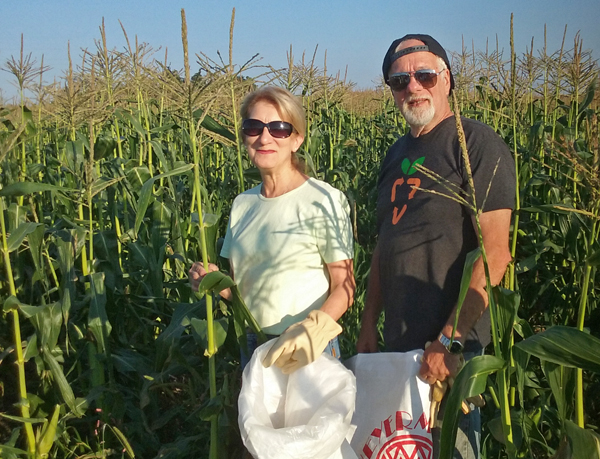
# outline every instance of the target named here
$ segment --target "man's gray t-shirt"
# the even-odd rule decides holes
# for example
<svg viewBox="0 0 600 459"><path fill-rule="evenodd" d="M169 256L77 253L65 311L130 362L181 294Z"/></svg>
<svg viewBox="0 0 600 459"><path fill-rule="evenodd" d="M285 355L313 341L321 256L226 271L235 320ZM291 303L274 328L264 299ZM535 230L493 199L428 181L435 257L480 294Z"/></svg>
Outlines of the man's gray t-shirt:
<svg viewBox="0 0 600 459"><path fill-rule="evenodd" d="M415 168L419 164L451 183L451 188L469 190L467 174L460 148L454 116L444 120L428 133L416 138L409 133L401 138L390 148L380 170L377 209L380 258L379 270L383 304L385 312L384 339L388 351L403 352L424 347L426 342L435 340L448 319L457 300L466 254L478 246L477 236L473 227L471 210L447 197L424 191L429 190L446 195L451 193L442 185ZM515 189L514 161L505 143L490 127L477 121L462 118L476 192L477 208L483 208L483 212L514 207ZM489 312L487 310L467 339L467 347L479 343L484 346L490 341Z"/></svg>

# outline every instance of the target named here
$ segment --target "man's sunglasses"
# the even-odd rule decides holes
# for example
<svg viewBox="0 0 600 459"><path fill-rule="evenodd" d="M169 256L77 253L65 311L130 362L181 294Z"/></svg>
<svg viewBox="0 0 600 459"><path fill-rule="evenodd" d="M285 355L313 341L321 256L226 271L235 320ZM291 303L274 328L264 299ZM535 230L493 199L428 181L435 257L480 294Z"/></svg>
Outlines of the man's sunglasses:
<svg viewBox="0 0 600 459"><path fill-rule="evenodd" d="M261 135L266 126L271 136L275 138L286 138L290 136L294 129L291 123L280 121L273 121L266 123L256 119L244 119L242 125L242 132L244 135L252 137Z"/></svg>
<svg viewBox="0 0 600 459"><path fill-rule="evenodd" d="M389 76L388 83L391 89L398 92L405 90L410 81L410 77L413 76L418 83L425 89L429 89L435 86L437 80L437 76L444 71L437 72L431 69L423 69L412 72L406 72L396 73Z"/></svg>

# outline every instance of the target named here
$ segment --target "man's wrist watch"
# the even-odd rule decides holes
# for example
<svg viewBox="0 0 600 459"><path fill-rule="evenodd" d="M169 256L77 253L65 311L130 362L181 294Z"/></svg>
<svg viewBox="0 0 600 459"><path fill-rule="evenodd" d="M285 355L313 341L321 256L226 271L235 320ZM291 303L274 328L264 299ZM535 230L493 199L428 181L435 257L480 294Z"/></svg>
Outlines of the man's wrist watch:
<svg viewBox="0 0 600 459"><path fill-rule="evenodd" d="M451 354L456 355L463 353L464 346L461 342L456 340L452 340L444 335L443 333L440 333L438 339L440 342Z"/></svg>

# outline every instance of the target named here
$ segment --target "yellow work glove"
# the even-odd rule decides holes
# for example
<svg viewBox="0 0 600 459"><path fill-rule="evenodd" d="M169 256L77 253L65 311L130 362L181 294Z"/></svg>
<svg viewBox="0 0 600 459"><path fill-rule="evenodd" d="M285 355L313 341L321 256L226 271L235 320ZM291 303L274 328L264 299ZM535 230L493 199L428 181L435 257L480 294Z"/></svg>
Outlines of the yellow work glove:
<svg viewBox="0 0 600 459"><path fill-rule="evenodd" d="M441 424L438 420L438 414L442 400L446 392L454 384L454 378L449 377L444 381L437 380L434 384L431 385L430 398L431 403L430 408L430 427L441 427ZM466 416L471 410L470 405L471 403L477 407L481 408L485 405L485 401L481 395L481 393L462 401L461 409ZM461 354L461 360L459 366L459 372L464 364L464 358Z"/></svg>
<svg viewBox="0 0 600 459"><path fill-rule="evenodd" d="M434 384L431 385L430 396L431 405L430 406L430 428L441 427L439 422L437 418L442 400L445 394L448 387L448 381L441 381L437 380Z"/></svg>
<svg viewBox="0 0 600 459"><path fill-rule="evenodd" d="M274 365L280 368L284 374L289 374L310 363L320 356L330 340L341 333L342 327L326 313L320 310L312 310L307 318L287 328L283 334L276 340L262 362L264 367Z"/></svg>

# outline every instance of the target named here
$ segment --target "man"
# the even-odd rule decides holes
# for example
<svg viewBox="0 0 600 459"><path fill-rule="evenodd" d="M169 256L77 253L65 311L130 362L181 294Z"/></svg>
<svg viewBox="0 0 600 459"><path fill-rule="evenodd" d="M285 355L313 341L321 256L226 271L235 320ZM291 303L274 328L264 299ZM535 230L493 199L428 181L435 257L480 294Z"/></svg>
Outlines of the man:
<svg viewBox="0 0 600 459"><path fill-rule="evenodd" d="M455 119L447 99L455 85L447 55L439 43L428 35L408 35L392 43L383 61L383 77L391 89L396 104L411 129L391 147L381 167L378 185L378 242L373 255L367 296L357 348L358 352L378 352L377 322L381 311L385 311L384 340L387 351L402 352L424 348L427 342L431 343L424 352L419 376L431 384L456 375L462 352L467 358L480 353L490 340L488 303L482 258L475 264L469 291L462 307L452 343L451 338L456 314L455 310L466 254L479 246L473 211L445 196L451 194L440 181L447 181L469 193L468 177L458 141ZM491 128L479 122L462 118L473 176L482 234L492 283L499 283L511 258L509 250L509 230L515 190L514 162L506 145ZM457 442L471 448L471 456L462 452L458 457L478 457L479 412L460 422L476 424L464 427L468 439L459 431ZM441 178L434 180L417 168L420 163ZM438 440L439 432L434 432L434 446Z"/></svg>

